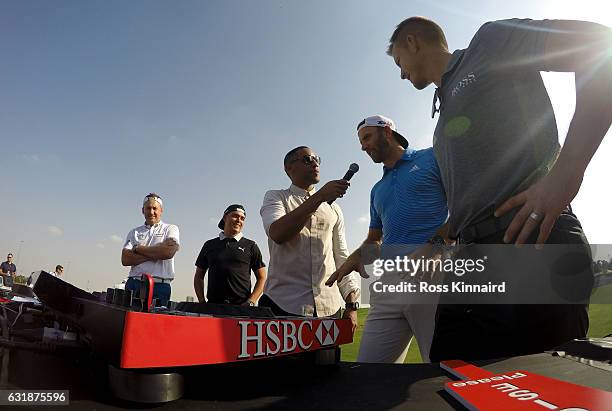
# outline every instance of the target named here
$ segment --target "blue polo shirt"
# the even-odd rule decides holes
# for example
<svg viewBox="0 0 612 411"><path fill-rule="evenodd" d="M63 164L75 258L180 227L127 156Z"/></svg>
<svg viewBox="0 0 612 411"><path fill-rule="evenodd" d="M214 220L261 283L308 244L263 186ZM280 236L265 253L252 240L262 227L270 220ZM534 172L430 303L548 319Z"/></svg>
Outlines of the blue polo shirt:
<svg viewBox="0 0 612 411"><path fill-rule="evenodd" d="M448 214L445 191L441 180L440 171L431 148L420 150L415 150L408 148L392 169L383 167L383 177L374 186L371 191L370 212L370 229L382 229L383 235L383 244L392 245L422 244L432 237L441 225L446 221Z"/></svg>

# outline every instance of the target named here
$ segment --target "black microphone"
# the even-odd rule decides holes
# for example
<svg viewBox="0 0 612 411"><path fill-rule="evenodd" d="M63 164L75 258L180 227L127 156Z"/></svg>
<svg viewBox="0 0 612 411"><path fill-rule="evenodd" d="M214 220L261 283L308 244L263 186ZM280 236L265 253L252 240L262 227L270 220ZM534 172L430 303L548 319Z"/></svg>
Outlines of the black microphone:
<svg viewBox="0 0 612 411"><path fill-rule="evenodd" d="M349 181L353 176L355 173L359 171L359 167L358 164L354 163L353 163L351 164L350 164L349 168L345 174L342 179L345 180ZM328 201L328 205L329 203L331 205L333 203L333 199L332 201Z"/></svg>

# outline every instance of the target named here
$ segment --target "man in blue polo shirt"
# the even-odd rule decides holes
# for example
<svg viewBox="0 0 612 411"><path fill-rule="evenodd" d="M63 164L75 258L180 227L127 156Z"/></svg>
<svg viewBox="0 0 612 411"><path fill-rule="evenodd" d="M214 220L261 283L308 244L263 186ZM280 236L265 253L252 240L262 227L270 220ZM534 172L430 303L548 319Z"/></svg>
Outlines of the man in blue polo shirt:
<svg viewBox="0 0 612 411"><path fill-rule="evenodd" d="M419 245L424 244L441 232L448 215L445 192L441 182L440 173L431 148L416 150L408 148L408 141L397 131L392 119L377 115L365 119L358 124L357 129L361 148L377 163L383 163L383 177L371 189L370 210L370 223L367 239L332 276L326 284L330 285L353 271L358 271L364 277L369 276L365 273L364 264L373 258L367 258L368 250L377 249L382 243L382 250L376 252L375 258L391 259L398 255L407 255ZM405 299L392 301L384 295L377 297L373 294L369 313L364 328L358 358L358 362L372 362L403 363L413 334L417 340L423 361L428 361L435 320L435 305L419 304L407 304Z"/></svg>

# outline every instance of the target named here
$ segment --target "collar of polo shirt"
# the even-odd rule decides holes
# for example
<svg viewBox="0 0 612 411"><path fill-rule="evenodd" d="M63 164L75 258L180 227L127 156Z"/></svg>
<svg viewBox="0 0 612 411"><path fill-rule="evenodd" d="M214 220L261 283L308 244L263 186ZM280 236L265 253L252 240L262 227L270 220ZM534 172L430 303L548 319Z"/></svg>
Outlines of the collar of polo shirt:
<svg viewBox="0 0 612 411"><path fill-rule="evenodd" d="M243 235L242 232L241 232L234 236L226 236L222 230L219 235L220 240L223 240L227 238L233 238L237 241L241 241L239 240L242 239Z"/></svg>
<svg viewBox="0 0 612 411"><path fill-rule="evenodd" d="M149 229L154 228L155 228L162 225L163 223L164 222L160 220L159 222L153 225L149 225L145 222L144 226Z"/></svg>

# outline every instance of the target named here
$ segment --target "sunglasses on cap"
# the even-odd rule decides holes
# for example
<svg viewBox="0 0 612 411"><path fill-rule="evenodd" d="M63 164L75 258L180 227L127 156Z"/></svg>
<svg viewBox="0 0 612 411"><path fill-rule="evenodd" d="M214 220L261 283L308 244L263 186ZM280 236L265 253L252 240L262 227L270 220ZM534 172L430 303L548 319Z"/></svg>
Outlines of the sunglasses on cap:
<svg viewBox="0 0 612 411"><path fill-rule="evenodd" d="M321 165L321 160L320 156L316 155L305 155L301 158L296 158L291 161L292 162L301 161L305 164L307 165L311 165L312 163L316 163L317 165Z"/></svg>
<svg viewBox="0 0 612 411"><path fill-rule="evenodd" d="M145 197L143 201L143 206L147 201L152 200L156 201L160 204L159 205L163 207L163 202L162 198L158 195L154 193L151 193L146 196Z"/></svg>

